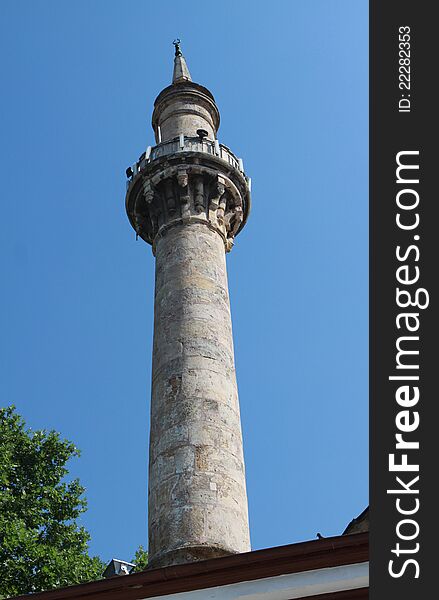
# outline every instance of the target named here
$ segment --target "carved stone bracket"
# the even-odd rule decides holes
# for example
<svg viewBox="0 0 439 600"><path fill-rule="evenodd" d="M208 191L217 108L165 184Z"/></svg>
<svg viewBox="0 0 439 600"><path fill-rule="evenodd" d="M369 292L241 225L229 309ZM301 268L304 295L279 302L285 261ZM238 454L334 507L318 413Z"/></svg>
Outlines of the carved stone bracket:
<svg viewBox="0 0 439 600"><path fill-rule="evenodd" d="M225 175L209 167L198 164L187 164L165 168L151 176L146 173L143 178L141 192L136 201L134 213L136 232L152 244L154 253L156 240L170 228L181 224L204 223L222 237L227 252L233 246L233 240L243 220L243 200L240 192L234 183Z"/></svg>

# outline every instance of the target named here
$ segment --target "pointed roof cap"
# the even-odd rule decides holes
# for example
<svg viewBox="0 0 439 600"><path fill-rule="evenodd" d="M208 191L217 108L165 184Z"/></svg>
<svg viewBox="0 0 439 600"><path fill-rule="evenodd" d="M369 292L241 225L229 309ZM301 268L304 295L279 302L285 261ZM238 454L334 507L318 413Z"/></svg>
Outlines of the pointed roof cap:
<svg viewBox="0 0 439 600"><path fill-rule="evenodd" d="M181 52L180 43L181 45L180 39L176 39L173 43L175 47L175 51L174 66L172 83L178 83L182 81L192 81L191 76L184 57Z"/></svg>

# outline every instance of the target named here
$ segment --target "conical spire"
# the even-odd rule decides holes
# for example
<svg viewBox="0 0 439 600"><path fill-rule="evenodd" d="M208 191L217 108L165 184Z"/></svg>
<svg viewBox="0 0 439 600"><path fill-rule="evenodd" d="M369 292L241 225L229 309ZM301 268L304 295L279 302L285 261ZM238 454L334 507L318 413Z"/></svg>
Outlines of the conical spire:
<svg viewBox="0 0 439 600"><path fill-rule="evenodd" d="M180 46L180 40L176 39L173 43L175 47L175 54L174 63L173 78L172 83L178 83L182 81L192 81L191 76L184 57L182 54Z"/></svg>

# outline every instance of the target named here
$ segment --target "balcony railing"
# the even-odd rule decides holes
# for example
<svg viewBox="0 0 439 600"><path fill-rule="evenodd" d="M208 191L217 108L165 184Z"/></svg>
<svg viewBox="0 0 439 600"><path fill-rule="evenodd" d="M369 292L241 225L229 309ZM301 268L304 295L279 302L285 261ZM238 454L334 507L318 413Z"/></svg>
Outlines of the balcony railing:
<svg viewBox="0 0 439 600"><path fill-rule="evenodd" d="M228 164L242 173L244 173L243 163L242 159L238 159L227 147L217 141L219 140L212 141L204 138L181 136L170 141L163 142L153 147L148 147L145 153L142 154L137 162L129 169L127 169L127 175L130 179L146 166L149 163L164 156L174 154L181 152L201 152L216 156L228 163ZM130 181L126 184L129 185Z"/></svg>

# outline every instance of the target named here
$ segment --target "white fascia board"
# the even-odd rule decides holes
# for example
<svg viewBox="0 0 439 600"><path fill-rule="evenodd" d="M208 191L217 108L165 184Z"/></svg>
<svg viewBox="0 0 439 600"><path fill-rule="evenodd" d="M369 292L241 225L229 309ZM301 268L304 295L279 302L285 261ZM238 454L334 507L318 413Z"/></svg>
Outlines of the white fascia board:
<svg viewBox="0 0 439 600"><path fill-rule="evenodd" d="M369 562L353 564L302 572L214 587L172 594L151 598L143 600L290 600L328 593L360 588L369 586Z"/></svg>

